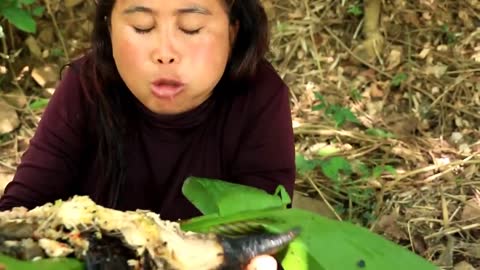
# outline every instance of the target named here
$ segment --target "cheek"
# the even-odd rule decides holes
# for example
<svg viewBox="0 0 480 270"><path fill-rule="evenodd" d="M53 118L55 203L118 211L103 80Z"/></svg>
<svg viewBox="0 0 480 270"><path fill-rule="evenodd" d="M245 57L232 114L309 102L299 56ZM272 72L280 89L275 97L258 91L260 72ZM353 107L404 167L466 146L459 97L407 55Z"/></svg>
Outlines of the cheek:
<svg viewBox="0 0 480 270"><path fill-rule="evenodd" d="M135 45L127 41L123 41L125 42L120 42L115 49L114 55L116 60L119 65L126 66L133 64L135 61L135 57L133 57L135 49Z"/></svg>
<svg viewBox="0 0 480 270"><path fill-rule="evenodd" d="M196 42L192 43L187 50L190 58L197 64L203 66L207 65L214 69L219 68L223 69L226 62L228 60L229 52L228 34L220 33L221 34L204 35L206 36L201 38ZM202 68L201 70L208 71L209 69Z"/></svg>
<svg viewBox="0 0 480 270"><path fill-rule="evenodd" d="M131 69L131 67L139 67L140 62L140 51L142 51L141 43L139 42L139 38L132 35L132 33L129 33L125 30L112 33L112 41L113 55L119 69Z"/></svg>

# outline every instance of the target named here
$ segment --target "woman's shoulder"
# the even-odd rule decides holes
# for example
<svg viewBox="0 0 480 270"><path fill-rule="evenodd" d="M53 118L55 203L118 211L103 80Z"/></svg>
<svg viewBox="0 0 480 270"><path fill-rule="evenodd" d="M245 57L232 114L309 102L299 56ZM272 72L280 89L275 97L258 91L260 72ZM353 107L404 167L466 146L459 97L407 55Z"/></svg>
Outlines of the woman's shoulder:
<svg viewBox="0 0 480 270"><path fill-rule="evenodd" d="M43 115L57 115L58 119L67 122L81 122L88 121L87 118L91 117L92 108L91 104L88 100L88 92L82 82L82 65L86 59L82 57L72 61L63 68L56 87L52 95L49 99L48 105Z"/></svg>
<svg viewBox="0 0 480 270"><path fill-rule="evenodd" d="M69 104L73 106L78 105L84 108L90 99L91 93L91 88L86 85L92 82L86 75L84 71L88 69L88 58L85 56L80 56L67 63L62 69L58 82L51 100Z"/></svg>
<svg viewBox="0 0 480 270"><path fill-rule="evenodd" d="M276 95L284 91L288 91L288 87L275 68L267 59L263 59L258 65L254 74L252 78L249 83L253 94L264 96Z"/></svg>
<svg viewBox="0 0 480 270"><path fill-rule="evenodd" d="M289 88L272 64L268 61L264 59L258 65L253 75L244 83L236 86L242 89L237 89L240 94L236 95L234 103L238 105L243 104L241 107L248 106L248 111L254 114L257 113L276 102L284 103L289 101Z"/></svg>

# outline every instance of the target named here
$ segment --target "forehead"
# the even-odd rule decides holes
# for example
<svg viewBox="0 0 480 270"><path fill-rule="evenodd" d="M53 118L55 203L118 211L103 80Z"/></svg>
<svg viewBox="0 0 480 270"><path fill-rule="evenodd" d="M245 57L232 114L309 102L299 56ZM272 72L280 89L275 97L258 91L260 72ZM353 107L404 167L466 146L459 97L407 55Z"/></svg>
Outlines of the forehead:
<svg viewBox="0 0 480 270"><path fill-rule="evenodd" d="M191 8L192 7L204 8L213 9L220 9L225 10L227 6L226 2L230 0L116 0L115 3L114 9L120 10L122 13L125 9L129 9L135 11L141 11L157 13L169 10L181 9L187 7Z"/></svg>

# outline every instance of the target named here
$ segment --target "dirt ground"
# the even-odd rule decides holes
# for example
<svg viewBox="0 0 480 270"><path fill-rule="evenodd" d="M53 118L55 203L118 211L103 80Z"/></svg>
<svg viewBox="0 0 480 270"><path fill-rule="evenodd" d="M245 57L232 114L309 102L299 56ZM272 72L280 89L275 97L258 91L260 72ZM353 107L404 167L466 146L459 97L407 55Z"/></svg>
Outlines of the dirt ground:
<svg viewBox="0 0 480 270"><path fill-rule="evenodd" d="M478 170L480 158L480 0L453 1L439 0L386 0L382 2L377 31L383 39L383 46L374 59L367 61L359 56L358 49L367 37L363 31L365 21L362 1L278 0L262 0L271 22L272 40L268 58L290 87L293 122L296 138L298 177L294 206L308 209L339 220L348 220L362 225L410 249L445 269L480 269L480 175ZM91 25L88 19L94 7L93 0L46 0L43 5L48 5L44 14L37 18L37 33L25 34L2 22L6 38L2 56L9 55L12 63L0 62L0 189L10 180L41 116L42 111L57 83L60 67L88 48Z"/></svg>

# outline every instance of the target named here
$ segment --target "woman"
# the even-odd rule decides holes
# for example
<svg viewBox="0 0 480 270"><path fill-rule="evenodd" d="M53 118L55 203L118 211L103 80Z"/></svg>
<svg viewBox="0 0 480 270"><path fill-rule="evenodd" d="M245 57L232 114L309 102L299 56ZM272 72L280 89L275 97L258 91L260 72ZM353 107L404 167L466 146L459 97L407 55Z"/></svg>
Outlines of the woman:
<svg viewBox="0 0 480 270"><path fill-rule="evenodd" d="M268 46L266 15L258 0L174 0L170 1L98 0L92 40L92 50L84 56L74 61L67 70L43 115L35 134L0 202L0 211L16 206L32 207L76 194L88 195L99 204L122 210L149 209L160 214L163 219L186 219L200 214L181 192L182 182L189 176L215 178L261 188L272 193L278 185L283 185L292 197L295 177L294 143L289 106L288 89L268 62L263 58Z"/></svg>

